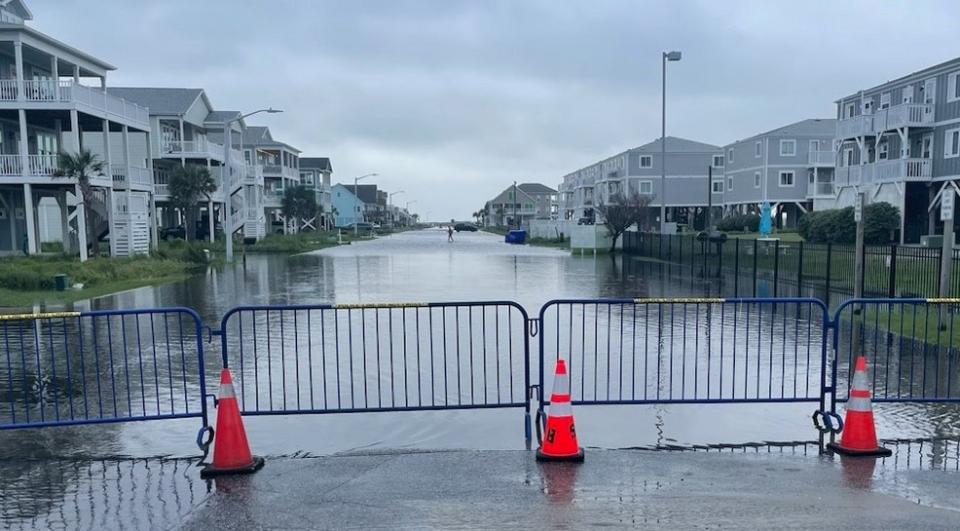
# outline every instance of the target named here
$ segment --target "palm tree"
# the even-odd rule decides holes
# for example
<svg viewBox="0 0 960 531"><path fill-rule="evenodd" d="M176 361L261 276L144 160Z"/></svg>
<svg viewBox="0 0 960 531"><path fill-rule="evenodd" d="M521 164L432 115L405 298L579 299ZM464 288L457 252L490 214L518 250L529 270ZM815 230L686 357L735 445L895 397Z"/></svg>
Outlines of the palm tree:
<svg viewBox="0 0 960 531"><path fill-rule="evenodd" d="M87 235L87 241L91 248L90 255L95 257L99 253L95 224L93 219L94 187L89 180L92 175L103 175L105 163L88 150L82 149L75 154L61 152L58 156L58 168L54 175L58 177L76 179L80 190L86 224L85 230Z"/></svg>
<svg viewBox="0 0 960 531"><path fill-rule="evenodd" d="M215 180L206 167L195 165L179 166L173 173L169 182L170 202L173 207L178 209L183 213L185 220L185 239L190 240L192 231L196 230L195 214L196 204L202 196L209 201L211 196L218 188ZM212 211L208 215L212 216Z"/></svg>

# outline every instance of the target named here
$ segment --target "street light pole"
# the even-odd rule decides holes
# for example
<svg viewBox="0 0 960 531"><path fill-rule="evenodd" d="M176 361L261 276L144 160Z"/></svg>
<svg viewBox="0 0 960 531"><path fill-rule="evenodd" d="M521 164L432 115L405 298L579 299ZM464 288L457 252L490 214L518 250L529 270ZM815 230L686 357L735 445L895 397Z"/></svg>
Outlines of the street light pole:
<svg viewBox="0 0 960 531"><path fill-rule="evenodd" d="M399 194L403 194L406 192L403 190L401 190L388 194L388 210L390 214L391 226L394 224L394 215L392 209L392 196Z"/></svg>
<svg viewBox="0 0 960 531"><path fill-rule="evenodd" d="M231 215L231 209L232 187L227 178L230 171L230 157L232 142L232 124L246 118L262 112L271 114L283 112L284 111L271 108L257 110L223 122L224 157L221 174L221 185L225 187L224 192L225 196L223 209L224 213L225 248L226 260L229 263L233 261L233 227ZM213 220L213 213L210 211L210 219Z"/></svg>
<svg viewBox="0 0 960 531"><path fill-rule="evenodd" d="M667 61L679 61L681 58L681 51L672 51L668 52L662 52L662 124L661 147L661 185L660 234L666 234L666 137L665 133L666 113L666 65Z"/></svg>
<svg viewBox="0 0 960 531"><path fill-rule="evenodd" d="M355 196L359 201L359 193L358 182L363 179L370 177L377 176L377 173L370 173L355 178L354 187L353 191ZM355 221L354 223L355 231L355 236L357 236L359 232L359 222ZM364 204L362 215L361 219L365 221L365 216L366 204Z"/></svg>

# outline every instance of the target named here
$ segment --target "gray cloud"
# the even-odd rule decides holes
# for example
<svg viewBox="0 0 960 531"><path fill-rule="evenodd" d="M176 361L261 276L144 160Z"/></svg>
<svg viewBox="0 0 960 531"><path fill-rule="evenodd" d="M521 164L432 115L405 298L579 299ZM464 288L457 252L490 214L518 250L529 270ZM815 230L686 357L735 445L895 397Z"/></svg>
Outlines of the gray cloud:
<svg viewBox="0 0 960 531"><path fill-rule="evenodd" d="M416 209L437 219L463 218L515 179L556 185L564 173L660 136L660 50L683 49L684 60L669 67L668 133L718 145L803 118L833 116L832 101L848 93L960 55L956 32L960 15L953 0L918 2L807 2L682 0L669 2L576 1L370 1L366 2L230 1L33 0L34 27L117 65L109 84L203 87L218 108L247 110L270 104L287 112L257 121L308 155L333 157L337 179L377 170L383 187L408 191L398 202L417 199Z"/></svg>

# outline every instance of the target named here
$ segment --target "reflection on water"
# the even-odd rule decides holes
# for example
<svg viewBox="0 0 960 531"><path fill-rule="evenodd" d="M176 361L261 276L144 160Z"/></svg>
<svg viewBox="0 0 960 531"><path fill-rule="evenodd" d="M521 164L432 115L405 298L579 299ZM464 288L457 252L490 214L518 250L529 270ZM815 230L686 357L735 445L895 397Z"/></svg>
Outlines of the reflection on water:
<svg viewBox="0 0 960 531"><path fill-rule="evenodd" d="M516 300L535 317L541 305L554 298L641 297L713 295L726 291L728 280L706 279L687 268L648 262L629 257L577 256L558 250L504 244L500 237L482 233L459 235L455 243L447 243L443 231L423 230L297 256L250 255L231 266L178 282L133 290L71 305L67 309L95 309L185 306L196 310L205 324L218 330L222 315L233 306L408 301ZM807 345L818 345L816 318L808 311L752 313L749 321L765 324L745 338L731 334L748 315L718 316L703 307L672 317L671 335L634 333L635 324L655 322L620 314L619 306L598 316L602 334L568 327L582 315L563 310L543 332L548 356L568 348L579 365L592 364L581 376L597 377L597 384L578 381L576 391L588 396L667 392L691 397L733 392L784 398L809 396L820 367L816 354L808 360ZM425 344L445 329L435 321L442 313L433 311L434 328L417 332L408 321L405 337L418 337L421 367L409 343L406 362L389 359L390 351L376 345L389 331L374 332L378 312L368 311L339 316L341 333L350 326L342 319L367 320L366 326L347 334L354 344L338 366L302 359L330 346L312 322L307 335L306 314L255 315L243 340L228 322L229 355L244 362L242 387L246 397L268 401L274 408L308 403L311 390L315 408L318 398L352 398L355 403L427 402L440 400L438 368L468 372L470 359L474 361L474 378L448 376L449 383L460 382L459 392L448 388L443 398L464 396L464 387L473 382L476 400L478 368L511 381L489 389L519 391L517 359L497 371L490 350L509 346L502 337L482 333L483 320L497 320L497 313L476 311L469 317L460 316L475 327L460 344L462 356L473 344L474 354L440 366L435 357L423 357ZM258 451L269 455L302 452L327 453L361 447L522 448L522 411L512 409L494 412L415 413L256 419L247 424ZM609 447L710 444L813 438L809 420L812 403L733 406L638 406L577 408L578 424L584 427L585 444ZM81 435L48 452L92 454L105 447L130 456L189 453L199 422L127 424L107 431L114 443L105 445L100 437ZM878 429L882 437L955 436L958 416L949 404L878 405ZM156 409L157 393L137 393L128 400L124 389L118 404L134 411ZM214 376L219 363L219 339L205 343L207 373ZM39 388L36 370L10 385L0 373L0 389ZM10 433L0 433L0 443L15 447L23 441ZM334 373L354 389L330 390ZM422 325L429 320L431 311L406 312ZM446 348L434 352L433 356L454 353L456 344L448 336ZM261 343L269 333L279 351L266 352ZM383 390L383 374L392 374L395 389ZM278 395L283 378L291 378L302 385L286 385ZM27 392L21 399L32 404L40 396ZM136 391L140 378L138 370L130 375ZM758 278L758 294L769 288ZM652 353L632 356L642 346ZM148 369L144 382L158 378ZM434 384L426 385L432 367ZM573 337L556 334L562 328ZM619 380L628 375L637 381Z"/></svg>

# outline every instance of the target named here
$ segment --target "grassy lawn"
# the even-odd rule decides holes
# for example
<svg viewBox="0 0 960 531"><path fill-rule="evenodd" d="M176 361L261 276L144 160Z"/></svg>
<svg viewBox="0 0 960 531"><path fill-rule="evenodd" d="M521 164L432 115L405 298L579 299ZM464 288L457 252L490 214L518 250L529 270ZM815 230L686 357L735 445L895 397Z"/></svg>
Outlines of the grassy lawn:
<svg viewBox="0 0 960 531"><path fill-rule="evenodd" d="M93 297L137 287L185 278L206 265L187 261L168 252L168 256L142 256L130 258L113 258L103 257L91 259L82 263L75 257L53 256L16 257L0 259L0 307L26 307L40 303L61 303ZM82 289L69 289L63 292L55 291L54 277L58 274L67 274L69 285L84 284Z"/></svg>

